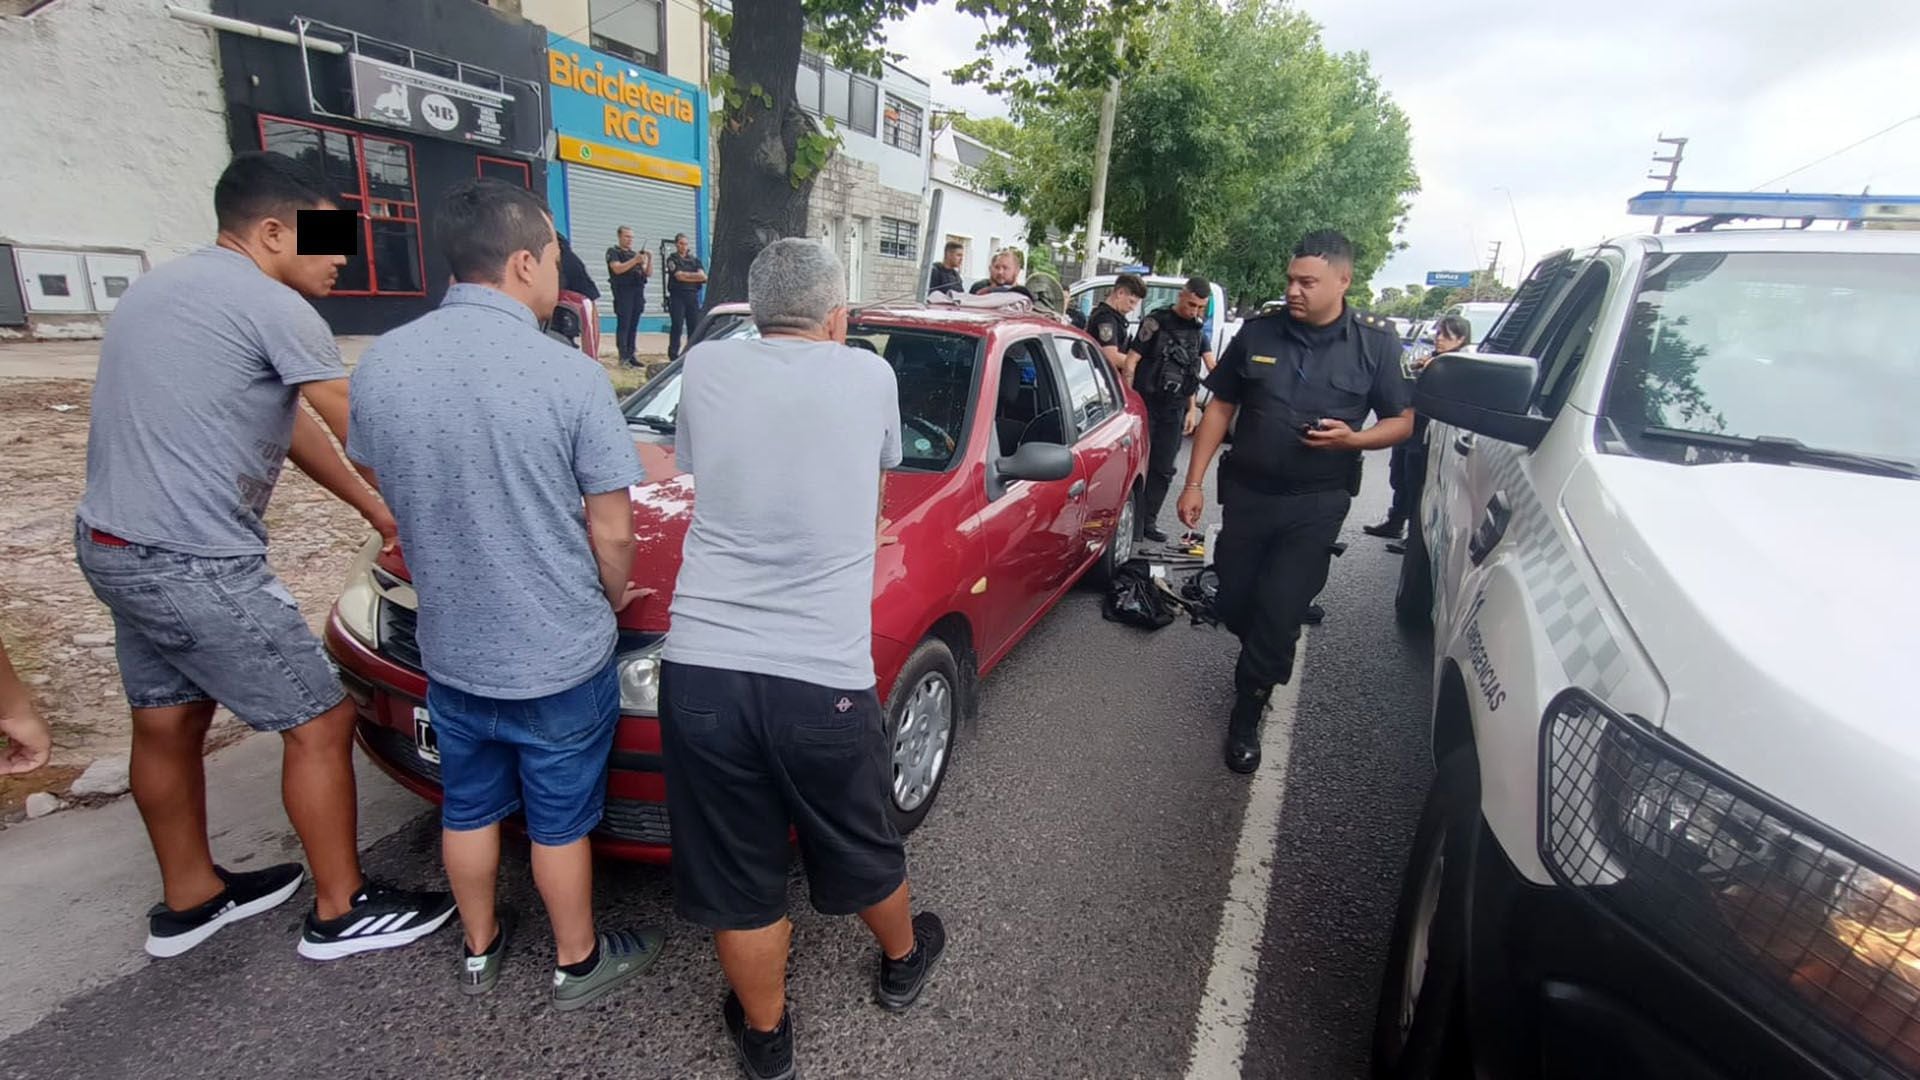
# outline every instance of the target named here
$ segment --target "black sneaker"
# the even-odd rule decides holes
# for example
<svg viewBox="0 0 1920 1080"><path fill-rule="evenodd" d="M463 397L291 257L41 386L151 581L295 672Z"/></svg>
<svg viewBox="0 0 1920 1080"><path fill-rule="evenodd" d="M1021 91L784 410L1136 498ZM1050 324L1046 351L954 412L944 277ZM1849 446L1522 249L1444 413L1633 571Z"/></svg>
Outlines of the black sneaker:
<svg viewBox="0 0 1920 1080"><path fill-rule="evenodd" d="M408 892L368 879L354 898L352 908L338 918L322 921L311 909L306 916L304 932L296 950L304 958L321 961L338 959L360 953L399 947L423 938L444 926L455 912L454 900L448 892Z"/></svg>
<svg viewBox="0 0 1920 1080"><path fill-rule="evenodd" d="M1166 544L1169 540L1169 535L1156 526L1147 526L1142 533L1143 538L1149 542L1157 544Z"/></svg>
<svg viewBox="0 0 1920 1080"><path fill-rule="evenodd" d="M946 946L946 933L940 917L936 913L923 911L913 918L915 948L908 957L897 961L882 955L875 986L876 1000L882 1007L895 1012L903 1011L915 1004L943 954Z"/></svg>
<svg viewBox="0 0 1920 1080"><path fill-rule="evenodd" d="M723 1007L723 1016L743 1074L750 1080L797 1080L799 1074L794 1059L790 1009L784 1011L778 1028L769 1034L748 1029L743 1007L735 993L729 991Z"/></svg>
<svg viewBox="0 0 1920 1080"><path fill-rule="evenodd" d="M298 890L304 878L304 870L299 864L289 863L249 872L233 873L216 866L214 871L226 885L224 891L205 903L187 911L175 911L160 903L149 910L150 933L145 945L146 953L157 958L169 958L181 955L205 941L226 925L263 913L285 902Z"/></svg>
<svg viewBox="0 0 1920 1080"><path fill-rule="evenodd" d="M1319 625L1323 623L1326 617L1326 611L1322 606L1316 603L1310 603L1303 613L1302 622L1308 625Z"/></svg>

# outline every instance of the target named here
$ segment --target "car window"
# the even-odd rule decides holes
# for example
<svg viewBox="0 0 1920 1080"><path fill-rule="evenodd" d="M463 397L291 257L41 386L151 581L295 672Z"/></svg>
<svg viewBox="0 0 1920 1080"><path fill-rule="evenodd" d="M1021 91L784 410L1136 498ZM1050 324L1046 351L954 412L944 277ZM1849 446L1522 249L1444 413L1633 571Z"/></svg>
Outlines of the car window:
<svg viewBox="0 0 1920 1080"><path fill-rule="evenodd" d="M1920 357L1911 341L1912 298L1920 294L1920 255L1889 253L1676 253L1653 258L1637 288L1603 411L1633 453L1692 464L1727 459L1725 453L1641 436L1647 427L1659 427L1740 438L1781 437L1824 448L1920 463Z"/></svg>
<svg viewBox="0 0 1920 1080"><path fill-rule="evenodd" d="M1043 339L1037 337L1020 340L1009 345L1001 366L995 413L996 430L1001 455L1010 455L1021 445L1031 442L1065 443L1067 415L1057 386L1051 358Z"/></svg>
<svg viewBox="0 0 1920 1080"><path fill-rule="evenodd" d="M1610 270L1603 264L1594 262L1582 273L1554 315L1540 349L1540 379L1535 391L1533 404L1544 416L1556 416L1563 405L1591 348L1611 279Z"/></svg>
<svg viewBox="0 0 1920 1080"><path fill-rule="evenodd" d="M898 386L903 457L902 470L943 472L954 464L963 446L976 375L980 367L981 341L973 336L930 330L856 326L849 329L847 345L876 353L893 368ZM622 408L631 431L673 434L677 422L684 359L667 368L624 402Z"/></svg>
<svg viewBox="0 0 1920 1080"><path fill-rule="evenodd" d="M760 332L748 312L726 312L712 314L700 328L700 332L692 342L711 340L757 338Z"/></svg>
<svg viewBox="0 0 1920 1080"><path fill-rule="evenodd" d="M1106 360L1096 354L1088 343L1075 338L1056 337L1055 344L1064 371L1066 400L1076 431L1084 435L1118 410L1113 388L1103 374L1111 367Z"/></svg>

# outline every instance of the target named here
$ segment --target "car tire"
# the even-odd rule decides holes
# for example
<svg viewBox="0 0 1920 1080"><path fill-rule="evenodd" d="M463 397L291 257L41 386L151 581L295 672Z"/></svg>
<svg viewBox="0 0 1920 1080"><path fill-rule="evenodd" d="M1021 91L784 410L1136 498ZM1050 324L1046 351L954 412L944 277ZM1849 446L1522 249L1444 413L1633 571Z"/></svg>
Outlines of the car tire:
<svg viewBox="0 0 1920 1080"><path fill-rule="evenodd" d="M1429 554L1417 512L1409 526L1400 568L1394 602L1396 621L1403 631L1413 634L1429 633L1432 626L1433 587Z"/></svg>
<svg viewBox="0 0 1920 1080"><path fill-rule="evenodd" d="M1114 532L1100 558L1095 571L1095 584L1106 589L1117 579L1119 569L1137 553L1140 536L1139 515L1140 491L1136 490L1131 493L1123 506Z"/></svg>
<svg viewBox="0 0 1920 1080"><path fill-rule="evenodd" d="M920 825L931 809L951 768L963 711L966 682L952 648L940 638L928 638L912 653L895 682L886 706L886 747L889 763L888 810L897 832L904 837ZM944 724L939 714L944 708Z"/></svg>
<svg viewBox="0 0 1920 1080"><path fill-rule="evenodd" d="M1466 967L1468 882L1480 823L1478 765L1472 746L1454 751L1437 769L1417 830L1405 873L1376 1014L1372 1072L1376 1080L1424 1080L1449 1075L1449 1040L1456 1028Z"/></svg>

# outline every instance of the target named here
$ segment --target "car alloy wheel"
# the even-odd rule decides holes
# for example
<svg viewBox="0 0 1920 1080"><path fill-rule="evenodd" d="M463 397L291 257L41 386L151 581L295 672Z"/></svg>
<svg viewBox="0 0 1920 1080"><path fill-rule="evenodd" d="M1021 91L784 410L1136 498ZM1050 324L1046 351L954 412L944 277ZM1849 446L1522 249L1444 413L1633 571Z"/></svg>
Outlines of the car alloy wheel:
<svg viewBox="0 0 1920 1080"><path fill-rule="evenodd" d="M1111 562L1116 567L1123 565L1132 559L1135 543L1135 500L1129 496L1123 503L1118 515L1115 532L1111 544Z"/></svg>
<svg viewBox="0 0 1920 1080"><path fill-rule="evenodd" d="M904 813L915 812L929 799L938 785L947 762L955 715L955 697L952 684L944 673L936 670L926 673L914 687L906 701L893 737L892 760L892 798L897 808Z"/></svg>
<svg viewBox="0 0 1920 1080"><path fill-rule="evenodd" d="M1444 878L1446 837L1443 831L1434 847L1421 883L1419 897L1410 932L1401 982L1399 1027L1403 1040L1411 1033L1420 996L1428 972L1434 922L1438 912Z"/></svg>

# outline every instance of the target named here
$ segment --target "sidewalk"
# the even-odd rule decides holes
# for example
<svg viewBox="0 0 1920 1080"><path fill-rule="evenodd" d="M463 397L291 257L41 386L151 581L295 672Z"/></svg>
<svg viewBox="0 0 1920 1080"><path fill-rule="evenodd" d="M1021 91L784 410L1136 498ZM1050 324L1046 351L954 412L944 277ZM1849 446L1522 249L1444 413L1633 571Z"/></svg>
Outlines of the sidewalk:
<svg viewBox="0 0 1920 1080"><path fill-rule="evenodd" d="M75 995L151 964L143 949L146 910L160 896L158 871L133 799L123 798L98 808L70 810L0 830L0 910L6 911L8 927L0 937L0 1042L30 1026ZM280 794L281 738L254 734L206 760L209 829L216 858L226 867L249 870L304 857L283 809ZM397 786L356 752L360 843L363 851L430 809L429 804ZM294 949L293 926L313 896L310 884L268 920L283 937L275 947Z"/></svg>
<svg viewBox="0 0 1920 1080"><path fill-rule="evenodd" d="M100 341L96 340L59 340L24 342L0 342L0 379L93 379L97 370ZM664 361L669 335L662 333L641 333L636 337L636 347L643 359ZM371 336L341 336L336 338L349 369L356 364L360 355L375 338ZM608 333L602 336L601 362L610 365L617 359L613 335Z"/></svg>

